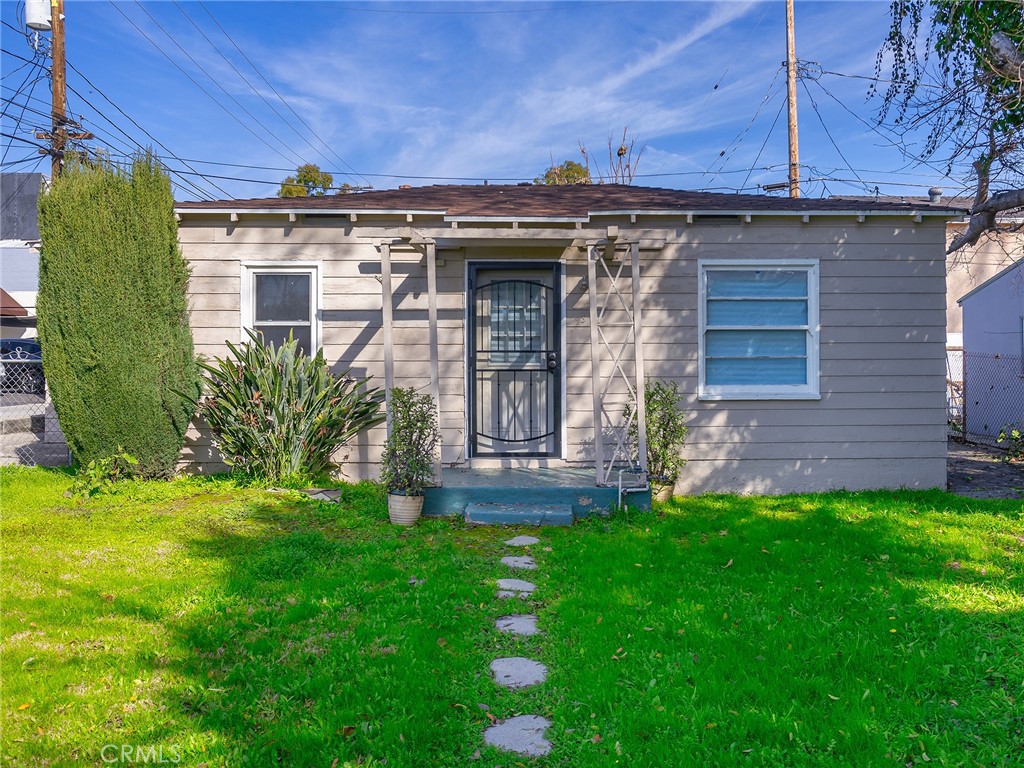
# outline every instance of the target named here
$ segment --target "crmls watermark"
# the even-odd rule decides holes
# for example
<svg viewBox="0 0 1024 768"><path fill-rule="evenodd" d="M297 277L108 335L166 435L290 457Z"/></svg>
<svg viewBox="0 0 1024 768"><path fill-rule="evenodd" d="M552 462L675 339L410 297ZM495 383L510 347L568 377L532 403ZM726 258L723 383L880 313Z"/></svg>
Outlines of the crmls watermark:
<svg viewBox="0 0 1024 768"><path fill-rule="evenodd" d="M182 758L180 748L177 744L166 747L161 745L108 744L101 748L100 755L102 762L109 764L178 764Z"/></svg>

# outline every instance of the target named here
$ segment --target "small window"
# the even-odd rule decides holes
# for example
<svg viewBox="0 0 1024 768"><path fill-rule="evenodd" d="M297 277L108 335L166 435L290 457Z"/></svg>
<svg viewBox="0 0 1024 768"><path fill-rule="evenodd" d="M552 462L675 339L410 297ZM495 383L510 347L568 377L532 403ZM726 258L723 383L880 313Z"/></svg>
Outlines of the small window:
<svg viewBox="0 0 1024 768"><path fill-rule="evenodd" d="M812 262L745 262L701 262L699 268L700 292L700 337L699 342L700 396L707 399L745 399L818 398L817 264Z"/></svg>
<svg viewBox="0 0 1024 768"><path fill-rule="evenodd" d="M319 337L317 325L317 305L318 291L316 267L265 267L245 266L243 270L243 327L256 331L268 343L279 345L288 339L290 333L299 343L299 347L308 354L314 354L319 347Z"/></svg>

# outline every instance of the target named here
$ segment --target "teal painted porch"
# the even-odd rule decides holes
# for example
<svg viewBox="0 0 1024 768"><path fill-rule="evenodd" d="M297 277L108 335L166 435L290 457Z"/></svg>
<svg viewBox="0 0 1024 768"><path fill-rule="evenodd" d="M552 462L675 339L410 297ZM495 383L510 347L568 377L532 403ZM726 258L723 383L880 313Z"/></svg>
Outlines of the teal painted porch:
<svg viewBox="0 0 1024 768"><path fill-rule="evenodd" d="M560 468L493 468L483 469L445 468L442 472L442 486L427 489L423 511L424 516L464 515L467 505L519 505L525 510L530 506L549 507L553 505L569 505L575 519L595 514L607 514L618 504L619 490L617 486L605 487L596 486L594 469ZM623 495L624 502L638 508L649 509L651 502L650 489L632 491Z"/></svg>

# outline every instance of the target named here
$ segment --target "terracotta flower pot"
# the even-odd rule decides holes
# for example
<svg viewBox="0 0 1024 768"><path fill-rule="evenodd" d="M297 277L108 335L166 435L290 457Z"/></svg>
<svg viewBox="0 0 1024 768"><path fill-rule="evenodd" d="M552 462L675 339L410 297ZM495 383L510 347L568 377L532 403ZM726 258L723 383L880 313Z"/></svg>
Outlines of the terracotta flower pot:
<svg viewBox="0 0 1024 768"><path fill-rule="evenodd" d="M412 526L420 518L424 501L424 496L405 495L396 493L388 493L388 507L390 522L397 525Z"/></svg>
<svg viewBox="0 0 1024 768"><path fill-rule="evenodd" d="M654 500L661 502L667 502L674 496L674 484L668 484L655 482L652 487L652 493Z"/></svg>

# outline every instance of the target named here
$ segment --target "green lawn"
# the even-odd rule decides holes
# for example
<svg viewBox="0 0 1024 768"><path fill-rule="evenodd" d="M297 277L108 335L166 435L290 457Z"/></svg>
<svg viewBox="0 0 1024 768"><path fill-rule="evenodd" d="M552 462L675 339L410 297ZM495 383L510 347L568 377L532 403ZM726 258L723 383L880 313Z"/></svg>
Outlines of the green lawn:
<svg viewBox="0 0 1024 768"><path fill-rule="evenodd" d="M519 640L495 632L492 621L511 607L494 596L509 530L470 529L453 520L426 521L410 532L388 526L383 500L372 486L348 487L340 506L200 479L122 486L118 493L80 503L64 497L70 477L42 470L0 470L2 516L2 765L8 766L151 764L226 766L410 766L723 766L1020 765L1024 759L1024 521L1020 502L966 500L940 493L875 493L767 498L703 497L677 500L657 514L635 514L542 531L535 603L512 603L511 610L538 612L545 635ZM551 718L552 756L530 761L481 747L488 716L537 713ZM524 692L498 690L488 676L488 663L498 654L533 656L550 666L549 682Z"/></svg>

